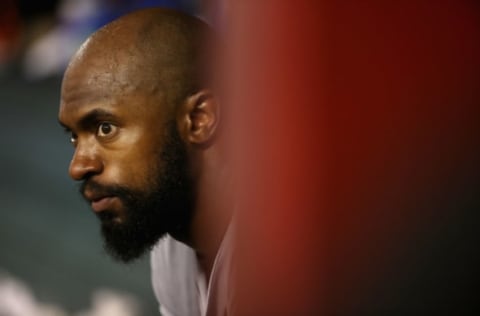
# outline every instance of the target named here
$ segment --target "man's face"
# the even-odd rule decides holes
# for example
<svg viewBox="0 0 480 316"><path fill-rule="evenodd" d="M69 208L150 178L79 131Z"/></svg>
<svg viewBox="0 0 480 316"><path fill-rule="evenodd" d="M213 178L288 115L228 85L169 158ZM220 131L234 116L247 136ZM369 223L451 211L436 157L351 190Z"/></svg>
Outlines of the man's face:
<svg viewBox="0 0 480 316"><path fill-rule="evenodd" d="M63 84L59 119L71 135L75 150L69 169L70 176L75 180L82 181L81 192L101 221L102 231L107 249L115 257L126 262L137 258L154 245L157 240L167 232L179 234L184 233L188 226L191 215L192 190L187 165L187 157L184 145L179 136L174 121L168 117L165 105L160 105L158 95L129 85L122 76L113 76L108 73L96 73L87 67L74 67L65 76Z"/></svg>

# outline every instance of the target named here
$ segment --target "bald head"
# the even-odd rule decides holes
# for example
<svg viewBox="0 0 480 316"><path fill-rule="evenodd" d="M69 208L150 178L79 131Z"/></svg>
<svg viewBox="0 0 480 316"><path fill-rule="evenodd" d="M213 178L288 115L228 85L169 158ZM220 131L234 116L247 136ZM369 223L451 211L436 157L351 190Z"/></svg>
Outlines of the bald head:
<svg viewBox="0 0 480 316"><path fill-rule="evenodd" d="M118 95L139 91L161 99L164 104L173 107L190 94L203 87L205 77L206 47L211 38L210 31L207 25L198 19L175 11L164 9L156 8L137 11L122 17L105 26L89 37L72 59L65 74L62 95L77 98L84 97L79 84L85 85L104 86L103 95L95 96L89 93L88 97L105 97L111 93ZM70 93L65 95L67 89Z"/></svg>
<svg viewBox="0 0 480 316"><path fill-rule="evenodd" d="M59 115L59 121L69 134L74 151L68 172L73 180L82 181L81 192L101 221L106 246L114 256L126 261L132 260L151 248L166 233L179 240L199 249L214 249L220 240L213 241L213 246L201 246L210 242L211 230L206 223L213 218L210 197L213 179L224 177L224 168L219 167L222 160L221 142L218 131L220 107L216 91L209 84L212 73L205 61L213 59L206 54L206 48L211 48L213 37L208 27L198 19L169 10L159 9L148 9L129 14L101 28L86 41L72 59L63 79ZM204 237L198 235L202 231L207 232ZM213 264L214 254L208 255Z"/></svg>

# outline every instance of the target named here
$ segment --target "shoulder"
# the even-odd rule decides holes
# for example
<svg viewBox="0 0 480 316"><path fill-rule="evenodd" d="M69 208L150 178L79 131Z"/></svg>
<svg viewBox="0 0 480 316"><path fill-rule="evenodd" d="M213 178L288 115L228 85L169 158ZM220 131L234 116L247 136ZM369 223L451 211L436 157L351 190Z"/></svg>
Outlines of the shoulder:
<svg viewBox="0 0 480 316"><path fill-rule="evenodd" d="M166 237L160 240L152 250L150 259L151 263L152 283L155 295L161 307L162 312L168 315L199 315L198 304L197 282L198 274L198 266L194 250L167 235Z"/></svg>
<svg viewBox="0 0 480 316"><path fill-rule="evenodd" d="M215 315L230 315L234 304L234 293L233 275L235 269L233 255L234 255L232 238L234 228L232 222L228 228L217 254L210 280L208 295L208 306L206 315L210 316Z"/></svg>

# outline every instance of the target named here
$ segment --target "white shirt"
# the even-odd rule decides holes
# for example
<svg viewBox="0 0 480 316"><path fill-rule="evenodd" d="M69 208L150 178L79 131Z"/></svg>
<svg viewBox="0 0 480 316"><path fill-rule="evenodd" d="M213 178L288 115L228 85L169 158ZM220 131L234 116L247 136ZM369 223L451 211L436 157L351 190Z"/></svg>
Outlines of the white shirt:
<svg viewBox="0 0 480 316"><path fill-rule="evenodd" d="M228 313L228 307L231 301L231 290L228 285L230 276L231 262L231 254L230 238L231 232L229 227L217 253L212 270L210 280L207 288L207 281L205 275L200 267L194 250L182 243L177 241L168 235L157 243L151 253L152 282L155 294L160 306L160 311L163 316L223 316Z"/></svg>

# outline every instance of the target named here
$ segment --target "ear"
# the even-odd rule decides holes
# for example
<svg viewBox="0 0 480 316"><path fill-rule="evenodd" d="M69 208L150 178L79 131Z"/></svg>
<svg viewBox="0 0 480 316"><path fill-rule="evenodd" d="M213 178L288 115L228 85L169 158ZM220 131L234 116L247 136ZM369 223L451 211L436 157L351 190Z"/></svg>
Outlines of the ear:
<svg viewBox="0 0 480 316"><path fill-rule="evenodd" d="M219 119L219 110L218 103L212 92L209 90L201 90L196 93L188 97L184 102L179 113L178 122L181 135L184 140L189 143L199 145L207 145L214 137L217 127Z"/></svg>

